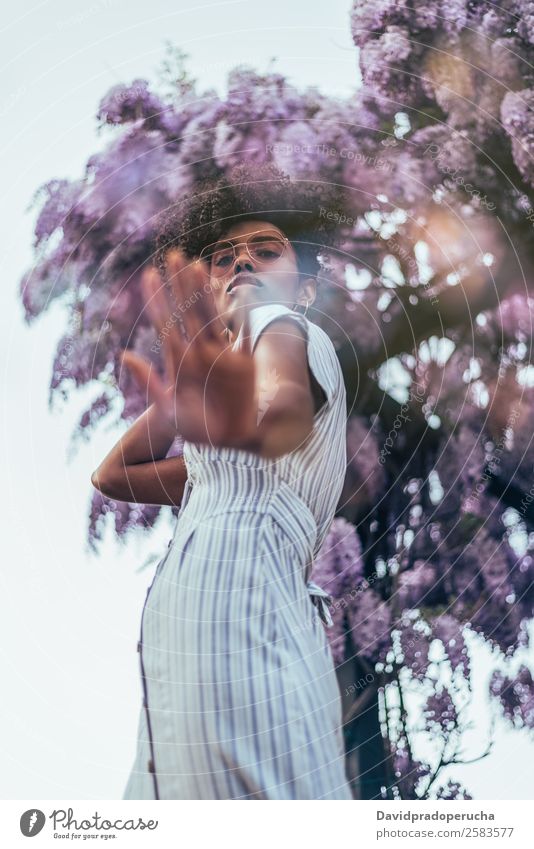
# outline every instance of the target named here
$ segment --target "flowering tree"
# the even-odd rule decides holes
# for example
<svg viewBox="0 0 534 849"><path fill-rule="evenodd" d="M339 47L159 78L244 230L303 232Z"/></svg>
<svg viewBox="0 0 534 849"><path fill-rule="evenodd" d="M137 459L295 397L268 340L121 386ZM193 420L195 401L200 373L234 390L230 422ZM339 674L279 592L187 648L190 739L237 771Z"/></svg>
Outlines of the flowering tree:
<svg viewBox="0 0 534 849"><path fill-rule="evenodd" d="M364 95L372 100L381 119L375 135L382 133L384 184L364 218L374 237L369 247L366 285L377 290L380 331L359 360L363 381L354 392L357 414L348 425L350 466L340 512L357 527L361 561L353 580L337 554L354 532L342 524L342 545L334 535L319 564L337 596L333 647L347 683L344 695L358 694L348 713L356 718L351 742L366 746L358 729L374 698L381 722L362 722L368 740L381 731L383 769L390 796L458 798L467 794L455 781L438 787L442 766L470 760L461 743L469 723L471 634L479 634L493 649L497 665L489 687L515 728L534 728L534 690L530 669L519 661L529 647L528 623L533 613L531 408L533 404L531 353L532 323L531 285L534 170L532 166L534 29L530 7L518 1L501 8L485 2L432 2L421 7L403 0L353 3L352 35L359 49ZM368 378L378 378L403 403L388 415ZM397 386L386 375L383 362L402 364ZM435 750L423 759L420 735L436 738ZM369 770L375 793L385 777ZM419 700L415 719L407 704ZM340 350L342 361L349 349L345 343Z"/></svg>
<svg viewBox="0 0 534 849"><path fill-rule="evenodd" d="M484 2L430 2L420 9L404 0L355 3L351 20L365 85L350 99L331 99L314 89L297 91L281 74L238 68L229 75L227 96L201 91L185 72L182 54L170 55L159 89L142 80L113 88L100 103L97 119L108 142L89 161L80 181L54 180L39 189L35 238L36 262L20 283L27 321L34 320L58 296L65 304L68 325L58 347L51 380L51 401L89 384L95 395L72 438L89 437L100 421L128 421L143 411L143 401L128 372L120 371L119 350L130 347L161 368L154 333L143 312L138 278L150 255L155 216L204 177L224 175L238 162L273 163L297 180L325 181L346 188L350 209L321 211L337 219L344 242L332 256L330 278L310 314L333 338L345 376L348 400L348 470L338 513L313 573L334 596L331 642L343 695L348 759L356 796L397 798L470 798L456 780L442 781L443 767L485 755L464 751L471 693L470 647L476 634L492 647L499 666L491 682L491 694L515 728L534 727L534 687L526 661L516 668L529 647L527 625L534 611L532 450L529 423L534 394L531 383L533 172L532 72L534 27L519 0L504 11ZM152 527L161 508L113 502L95 492L90 510L89 541L96 550L109 511L119 538L136 526Z"/></svg>

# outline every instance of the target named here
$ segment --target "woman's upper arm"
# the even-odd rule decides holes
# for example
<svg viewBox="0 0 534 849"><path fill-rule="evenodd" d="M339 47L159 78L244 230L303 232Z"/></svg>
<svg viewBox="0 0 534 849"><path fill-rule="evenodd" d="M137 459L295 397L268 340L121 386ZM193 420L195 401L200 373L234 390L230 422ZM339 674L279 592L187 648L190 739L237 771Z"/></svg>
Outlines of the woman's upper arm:
<svg viewBox="0 0 534 849"><path fill-rule="evenodd" d="M263 331L254 347L254 357L259 378L268 376L275 370L281 380L285 380L302 385L310 389L307 354L307 341L304 329L291 318L282 316L271 321Z"/></svg>
<svg viewBox="0 0 534 849"><path fill-rule="evenodd" d="M279 380L285 380L303 387L311 398L315 415L327 401L327 395L312 370L308 358L308 341L305 321L298 315L283 315L270 320L267 326L261 331L254 347L254 355L259 373L259 381L267 381L268 385L274 385L273 375L275 369Z"/></svg>
<svg viewBox="0 0 534 849"><path fill-rule="evenodd" d="M260 394L259 401L260 405L294 405L302 414L303 418L314 418L314 402L309 373L306 332L290 317L282 316L271 321L261 333L253 350L256 367L256 381Z"/></svg>

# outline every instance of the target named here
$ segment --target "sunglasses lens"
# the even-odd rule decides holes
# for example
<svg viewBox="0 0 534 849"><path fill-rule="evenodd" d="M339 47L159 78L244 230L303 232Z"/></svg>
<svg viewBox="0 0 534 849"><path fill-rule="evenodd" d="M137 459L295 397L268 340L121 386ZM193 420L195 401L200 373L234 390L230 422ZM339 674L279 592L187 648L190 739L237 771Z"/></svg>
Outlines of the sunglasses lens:
<svg viewBox="0 0 534 849"><path fill-rule="evenodd" d="M232 244L228 242L220 242L216 244L207 246L200 252L200 258L208 264L213 274L218 275L225 274L232 264L234 256L234 250Z"/></svg>
<svg viewBox="0 0 534 849"><path fill-rule="evenodd" d="M282 240L273 238L267 239L257 239L251 240L248 244L248 249L253 259L262 262L273 262L279 259L282 255L285 248L285 244Z"/></svg>
<svg viewBox="0 0 534 849"><path fill-rule="evenodd" d="M252 259L258 262L265 263L273 262L279 259L285 251L286 242L272 234L250 236L244 243ZM200 253L200 259L209 265L210 273L216 276L225 276L231 268L236 255L235 250L239 245L234 246L232 242L219 242L204 247Z"/></svg>

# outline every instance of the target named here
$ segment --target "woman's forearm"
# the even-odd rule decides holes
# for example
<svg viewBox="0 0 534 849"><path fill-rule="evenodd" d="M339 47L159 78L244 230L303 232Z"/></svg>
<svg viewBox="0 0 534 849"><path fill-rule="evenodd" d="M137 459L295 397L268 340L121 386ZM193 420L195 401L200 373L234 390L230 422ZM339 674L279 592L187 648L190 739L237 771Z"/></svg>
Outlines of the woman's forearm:
<svg viewBox="0 0 534 849"><path fill-rule="evenodd" d="M103 464L131 465L164 458L178 433L175 427L160 412L156 405L152 404L144 413L139 416L111 450L104 460ZM168 387L167 393L172 395L173 387Z"/></svg>
<svg viewBox="0 0 534 849"><path fill-rule="evenodd" d="M147 483L147 476L156 472L156 463L165 459L171 460L176 458L165 458L178 432L162 414L154 403L140 416L134 422L112 448L92 475L91 482L106 495L112 488L115 492L119 486L121 492L127 493L128 485L123 489L127 470L139 466L144 466L130 473L131 480L143 486ZM114 495L120 500L137 500L143 503L169 503L168 501L160 502L150 502L144 497L133 499L127 496ZM165 468L162 474L167 475L167 465ZM173 392L170 386L167 392Z"/></svg>
<svg viewBox="0 0 534 849"><path fill-rule="evenodd" d="M121 469L117 467L107 472L105 477L96 470L91 477L92 484L106 496L115 500L133 503L179 506L182 499L185 483L187 479L187 470L182 456L175 456L169 458L126 466Z"/></svg>

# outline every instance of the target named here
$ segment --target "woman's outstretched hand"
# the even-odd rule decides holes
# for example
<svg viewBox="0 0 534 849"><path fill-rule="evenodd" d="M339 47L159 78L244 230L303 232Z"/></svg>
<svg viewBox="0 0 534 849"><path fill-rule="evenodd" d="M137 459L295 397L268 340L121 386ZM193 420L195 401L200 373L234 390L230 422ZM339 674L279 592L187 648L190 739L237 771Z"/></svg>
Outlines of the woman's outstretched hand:
<svg viewBox="0 0 534 849"><path fill-rule="evenodd" d="M164 354L166 377L163 381L150 363L131 351L123 351L122 362L132 373L139 386L181 436L187 441L233 447L254 448L257 438L255 387L255 367L250 345L249 310L245 303L242 332L243 340L240 350L233 351L223 332L224 328L217 314L210 284L198 261L188 261L178 250L171 250L167 256L168 282L164 283L155 267L143 272L141 283L146 308L158 335L158 342Z"/></svg>

